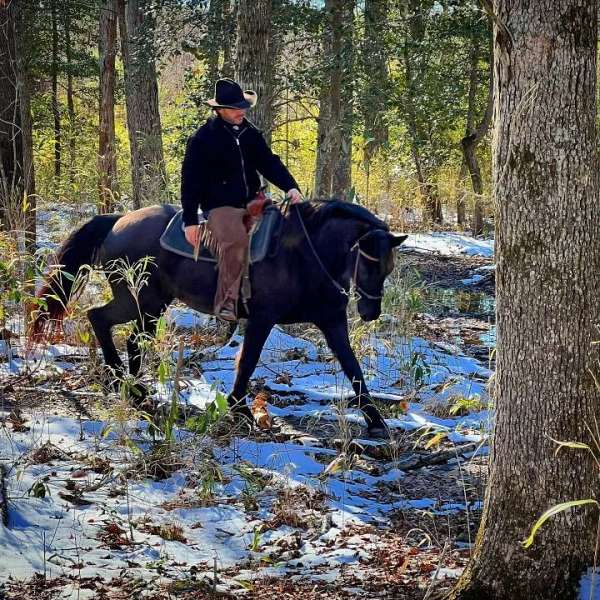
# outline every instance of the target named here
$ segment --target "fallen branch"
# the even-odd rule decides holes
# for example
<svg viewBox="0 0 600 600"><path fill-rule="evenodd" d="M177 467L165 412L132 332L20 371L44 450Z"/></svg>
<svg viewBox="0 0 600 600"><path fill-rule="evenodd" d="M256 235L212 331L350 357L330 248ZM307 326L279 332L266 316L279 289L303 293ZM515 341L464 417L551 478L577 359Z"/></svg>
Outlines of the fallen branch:
<svg viewBox="0 0 600 600"><path fill-rule="evenodd" d="M415 456L405 462L398 463L398 468L403 471L410 471L422 468L422 467L443 464L454 458L458 458L468 452L476 450L480 443L475 442L470 442L459 446L457 446L447 450L443 450L429 455L423 455Z"/></svg>

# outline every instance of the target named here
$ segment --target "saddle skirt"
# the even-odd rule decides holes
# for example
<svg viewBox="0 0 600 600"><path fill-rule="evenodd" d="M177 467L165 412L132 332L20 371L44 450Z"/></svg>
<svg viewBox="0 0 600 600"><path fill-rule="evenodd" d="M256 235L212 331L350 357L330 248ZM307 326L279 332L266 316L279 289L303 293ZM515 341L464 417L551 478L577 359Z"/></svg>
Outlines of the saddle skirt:
<svg viewBox="0 0 600 600"><path fill-rule="evenodd" d="M250 231L250 264L258 263L269 255L273 255L277 252L283 219L280 210L274 206L268 206L262 211L262 215ZM183 211L179 210L172 218L160 238L160 246L166 250L187 258L194 259L194 247L185 240L183 221ZM208 230L206 220L203 216L199 214L199 223L203 231L201 247L198 256L198 260L216 263L217 261L213 246L207 238Z"/></svg>

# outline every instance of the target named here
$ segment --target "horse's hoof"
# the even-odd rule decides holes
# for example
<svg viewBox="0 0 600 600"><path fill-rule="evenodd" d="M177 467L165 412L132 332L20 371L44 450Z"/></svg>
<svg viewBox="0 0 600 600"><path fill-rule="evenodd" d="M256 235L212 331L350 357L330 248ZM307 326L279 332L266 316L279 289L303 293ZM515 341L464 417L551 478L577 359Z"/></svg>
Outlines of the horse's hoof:
<svg viewBox="0 0 600 600"><path fill-rule="evenodd" d="M384 424L381 425L371 426L367 428L367 434L368 438L375 439L385 439L387 440L391 438L390 429Z"/></svg>

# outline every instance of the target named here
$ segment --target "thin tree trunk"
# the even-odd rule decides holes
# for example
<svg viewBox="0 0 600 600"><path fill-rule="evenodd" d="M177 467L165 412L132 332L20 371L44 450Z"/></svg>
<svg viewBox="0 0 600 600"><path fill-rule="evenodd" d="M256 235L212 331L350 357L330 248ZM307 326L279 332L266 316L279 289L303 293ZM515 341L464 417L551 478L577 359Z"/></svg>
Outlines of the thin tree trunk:
<svg viewBox="0 0 600 600"><path fill-rule="evenodd" d="M345 88L351 71L352 35L352 17L355 4L353 0L325 0L325 22L323 38L323 53L325 65L321 89L317 139L317 150L315 174L315 196L328 199L333 194L344 198L350 186L352 100L349 93L342 98L342 92L352 87ZM342 101L348 105L343 106Z"/></svg>
<svg viewBox="0 0 600 600"><path fill-rule="evenodd" d="M340 82L339 88L340 92L335 98L338 104L331 107L332 114L338 114L337 132L335 143L338 149L338 158L333 164L332 187L332 196L346 201L352 185L351 178L352 152L352 132L354 112L353 103L353 76L354 58L353 25L355 0L346 0L340 3L340 49L338 70Z"/></svg>
<svg viewBox="0 0 600 600"><path fill-rule="evenodd" d="M52 91L52 98L51 102L54 121L54 175L56 179L55 185L59 183L59 179L61 175L61 127L60 112L58 94L58 29L56 0L51 0L51 7L52 45L51 69Z"/></svg>
<svg viewBox="0 0 600 600"><path fill-rule="evenodd" d="M69 162L68 173L69 183L73 183L74 179L76 138L76 119L73 95L73 70L71 46L71 15L68 3L65 7L65 49L67 68L67 106L69 121Z"/></svg>
<svg viewBox="0 0 600 600"><path fill-rule="evenodd" d="M114 212L114 197L117 192L117 167L115 147L115 114L114 116L116 75L115 66L117 27L117 8L115 0L105 0L100 12L99 33L99 71L100 81L99 90L100 94L99 105L99 147L98 164L99 178L98 182L99 190L99 213Z"/></svg>
<svg viewBox="0 0 600 600"><path fill-rule="evenodd" d="M31 107L31 80L26 59L29 42L26 38L28 21L24 9L20 6L15 21L16 70L17 92L19 103L22 143L22 166L24 201L21 205L24 225L26 251L33 255L36 250L37 231L36 220L36 214L37 208L35 178L33 140L33 127ZM27 284L33 286L30 290L33 294L34 283L33 278Z"/></svg>
<svg viewBox="0 0 600 600"><path fill-rule="evenodd" d="M154 56L154 19L145 11L148 7L148 0L118 0L121 47L124 65L127 121L131 152L132 170L133 204L134 208L166 201L166 174L163 154L161 121L159 110L157 77Z"/></svg>
<svg viewBox="0 0 600 600"><path fill-rule="evenodd" d="M0 229L7 231L14 227L13 217L15 209L19 205L23 192L22 143L21 126L15 67L16 54L15 45L15 5L11 3L7 6L0 6Z"/></svg>
<svg viewBox="0 0 600 600"><path fill-rule="evenodd" d="M388 82L387 55L383 33L387 28L388 0L365 0L364 18L365 24L363 54L363 66L365 70L366 84L363 100L365 128L365 162L369 163L373 157L388 142L388 127L386 122Z"/></svg>
<svg viewBox="0 0 600 600"><path fill-rule="evenodd" d="M490 74L486 109L481 121L478 126L474 128L475 102L477 83L477 68L480 55L480 51L474 39L471 55L470 76L466 133L461 142L465 164L469 170L474 197L474 203L472 225L472 233L479 236L483 231L483 184L480 167L476 154L476 147L487 132L491 123L493 111L493 79L492 56L490 51Z"/></svg>
<svg viewBox="0 0 600 600"><path fill-rule="evenodd" d="M314 194L316 198L326 199L331 196L332 178L332 157L334 153L333 143L334 139L331 133L331 106L330 97L331 89L323 84L320 94L317 141Z"/></svg>
<svg viewBox="0 0 600 600"><path fill-rule="evenodd" d="M465 195L465 180L467 171L467 167L465 162L463 158L460 169L459 174L459 179L458 194L456 202L457 220L457 224L462 227L466 224Z"/></svg>
<svg viewBox="0 0 600 600"><path fill-rule="evenodd" d="M237 64L236 79L244 89L251 89L256 91L258 95L258 104L251 110L250 118L262 132L270 145L273 126L273 74L272 67L275 58L272 51L272 0L239 0L237 16L238 31L237 46Z"/></svg>
<svg viewBox="0 0 600 600"><path fill-rule="evenodd" d="M589 453L565 449L558 453L553 439L593 443L588 427L595 428L600 418L600 394L593 377L598 375L597 326L600 316L597 291L600 287L600 168L597 149L596 67L598 6L595 0L539 0L495 0L495 126L493 156L493 181L496 212L497 294L497 334L496 411L490 472L482 521L471 562L450 599L539 600L574 600L580 575L593 563L598 513L582 507L558 514L542 528L530 550L521 545L537 518L552 505L565 501L598 497L598 469Z"/></svg>
<svg viewBox="0 0 600 600"><path fill-rule="evenodd" d="M410 22L409 32L410 36L410 41L408 33L404 43L403 50L406 84L406 104L405 108L410 139L411 152L420 193L424 201L424 215L426 220L435 223L441 223L443 219L441 205L434 185L429 180L429 174L424 165L421 155L421 142L417 123L416 104L416 94L413 71L412 59L409 46L409 42L419 42L423 37L423 26L421 22L420 13L413 11L414 16ZM417 2L415 11L421 10Z"/></svg>

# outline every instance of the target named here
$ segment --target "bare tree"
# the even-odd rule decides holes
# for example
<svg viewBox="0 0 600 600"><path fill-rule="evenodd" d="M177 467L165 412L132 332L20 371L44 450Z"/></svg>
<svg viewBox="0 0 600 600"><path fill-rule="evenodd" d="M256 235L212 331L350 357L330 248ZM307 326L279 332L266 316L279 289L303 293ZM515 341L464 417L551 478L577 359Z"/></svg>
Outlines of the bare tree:
<svg viewBox="0 0 600 600"><path fill-rule="evenodd" d="M521 544L539 515L561 501L598 497L598 473L592 456L571 451L556 452L555 440L592 442L589 428L596 428L600 418L600 393L594 381L598 369L597 330L600 314L597 291L600 286L600 179L596 101L598 3L594 0L539 0L494 0L495 127L493 153L493 185L496 209L497 297L497 370L495 382L496 410L490 473L482 521L471 562L450 599L539 600L574 600L581 573L593 563L598 514L582 508L559 514L542 529L534 546L527 550Z"/></svg>

